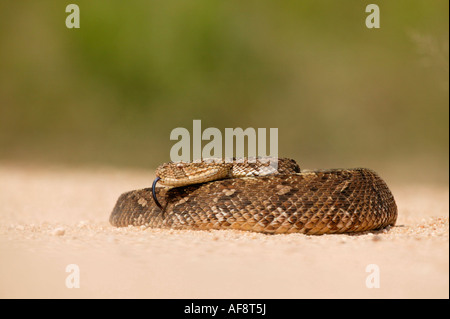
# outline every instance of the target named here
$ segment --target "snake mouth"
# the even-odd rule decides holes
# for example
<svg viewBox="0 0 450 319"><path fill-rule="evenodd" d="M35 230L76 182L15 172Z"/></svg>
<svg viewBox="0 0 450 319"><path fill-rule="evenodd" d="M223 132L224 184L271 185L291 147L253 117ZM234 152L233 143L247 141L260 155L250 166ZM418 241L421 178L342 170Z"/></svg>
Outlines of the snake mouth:
<svg viewBox="0 0 450 319"><path fill-rule="evenodd" d="M160 177L156 177L154 181L153 180L152 189L152 196L155 203L163 212L163 208L162 206L159 202L157 198L155 189L156 187L157 182L161 179Z"/></svg>

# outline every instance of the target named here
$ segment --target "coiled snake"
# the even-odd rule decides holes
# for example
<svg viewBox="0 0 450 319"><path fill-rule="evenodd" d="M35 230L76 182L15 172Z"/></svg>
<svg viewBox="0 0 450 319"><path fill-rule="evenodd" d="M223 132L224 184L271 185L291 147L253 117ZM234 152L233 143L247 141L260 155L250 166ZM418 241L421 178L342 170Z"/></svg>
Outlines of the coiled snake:
<svg viewBox="0 0 450 319"><path fill-rule="evenodd" d="M359 232L384 228L395 224L397 217L397 208L393 195L384 181L373 170L362 168L301 171L294 160L279 158L277 171L270 170L269 164L261 164L259 160L255 161L245 160L241 163L212 162L186 163L172 163L164 164L157 169L156 174L163 184L177 187L154 187L155 196L162 205L161 210L152 197L152 188L131 191L120 195L110 217L110 222L113 226L122 227L130 225L138 226L143 225L156 228L187 229L194 230L231 229L275 234L286 233L323 234Z"/></svg>

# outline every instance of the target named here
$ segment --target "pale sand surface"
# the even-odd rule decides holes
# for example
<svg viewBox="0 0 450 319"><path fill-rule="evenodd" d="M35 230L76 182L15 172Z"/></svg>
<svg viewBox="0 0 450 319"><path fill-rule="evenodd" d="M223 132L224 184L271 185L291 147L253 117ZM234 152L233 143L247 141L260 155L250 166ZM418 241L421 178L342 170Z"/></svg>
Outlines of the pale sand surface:
<svg viewBox="0 0 450 319"><path fill-rule="evenodd" d="M122 192L150 186L153 177L151 173L142 171L106 169L77 169L24 167L0 163L0 298L268 298L449 298L449 191L447 187L423 185L390 185L399 207L398 225L387 231L357 235L339 235L307 236L299 234L275 236L233 231L217 231L205 232L144 229L134 227L118 229L109 225L108 217L118 197ZM77 264L80 270L80 288L66 288L66 266L70 264ZM366 266L376 264L379 268L380 287L371 289L366 287Z"/></svg>

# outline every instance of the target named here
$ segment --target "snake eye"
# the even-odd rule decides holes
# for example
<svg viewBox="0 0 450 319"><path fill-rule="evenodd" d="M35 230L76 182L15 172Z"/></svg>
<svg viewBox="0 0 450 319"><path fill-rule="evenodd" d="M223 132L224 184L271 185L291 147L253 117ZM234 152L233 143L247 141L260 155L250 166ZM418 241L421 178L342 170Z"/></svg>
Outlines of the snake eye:
<svg viewBox="0 0 450 319"><path fill-rule="evenodd" d="M180 169L184 167L185 166L181 163L179 163L175 166Z"/></svg>

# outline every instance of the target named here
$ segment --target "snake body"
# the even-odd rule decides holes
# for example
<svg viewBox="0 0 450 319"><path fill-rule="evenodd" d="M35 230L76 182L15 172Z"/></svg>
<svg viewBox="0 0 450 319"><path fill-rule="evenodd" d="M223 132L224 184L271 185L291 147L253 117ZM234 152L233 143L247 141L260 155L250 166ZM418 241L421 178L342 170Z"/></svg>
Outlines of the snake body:
<svg viewBox="0 0 450 319"><path fill-rule="evenodd" d="M175 183L179 187L156 187L155 192L164 209L157 208L152 196L152 189L148 188L126 192L119 197L110 217L110 222L113 226L122 227L130 225L139 226L143 225L155 228L183 229L196 230L231 229L274 234L289 233L320 234L346 233L359 232L384 228L395 224L397 217L397 207L393 196L387 185L374 171L365 168L300 171L295 161L288 159L279 159L277 173L271 172L266 174L255 173L255 166L250 163L233 164L216 180L205 181L207 176L216 174L220 165L229 165L229 163L216 164L202 163L195 165L170 163L157 170L157 174L163 176L161 182L171 185ZM196 184L186 185L184 181L177 184L178 179L189 179ZM229 170L239 172L241 168L245 170L236 175ZM188 172L194 169L197 173ZM250 166L250 171L245 169Z"/></svg>

